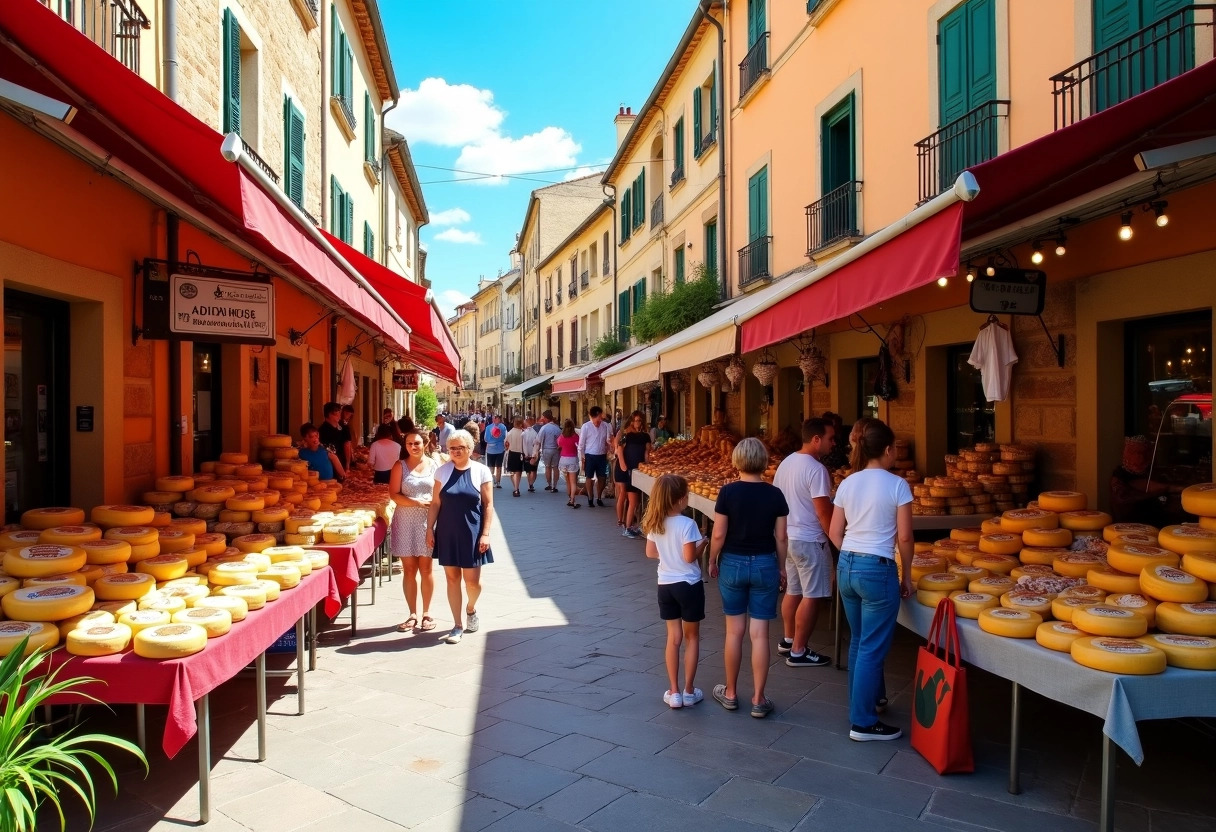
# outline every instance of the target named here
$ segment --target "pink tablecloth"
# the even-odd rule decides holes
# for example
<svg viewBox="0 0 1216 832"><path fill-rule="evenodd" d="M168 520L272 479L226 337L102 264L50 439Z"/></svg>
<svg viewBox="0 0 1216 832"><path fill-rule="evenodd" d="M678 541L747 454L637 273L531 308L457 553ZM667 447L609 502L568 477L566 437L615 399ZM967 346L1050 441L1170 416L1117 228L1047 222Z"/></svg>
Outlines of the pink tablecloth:
<svg viewBox="0 0 1216 832"><path fill-rule="evenodd" d="M386 537L388 525L378 517L373 526L365 530L353 544L345 545L315 545L310 548L326 551L329 555L331 567L336 577L339 595L343 598L350 596L361 583L360 567L367 562ZM337 609L330 611L328 604L325 611L331 618L337 613Z"/></svg>
<svg viewBox="0 0 1216 832"><path fill-rule="evenodd" d="M270 646L323 598L336 609L340 603L333 570L327 567L313 572L296 587L282 592L279 598L259 610L252 611L226 635L209 640L204 651L181 659L163 660L145 659L128 650L116 655L89 658L72 656L62 649L54 650L47 659L51 667L67 666L59 677L88 676L101 681L77 689L105 703L124 704L168 705L170 710L161 744L167 756L173 758L197 732L194 702L234 676ZM53 703L78 704L82 698L72 693L54 699Z"/></svg>

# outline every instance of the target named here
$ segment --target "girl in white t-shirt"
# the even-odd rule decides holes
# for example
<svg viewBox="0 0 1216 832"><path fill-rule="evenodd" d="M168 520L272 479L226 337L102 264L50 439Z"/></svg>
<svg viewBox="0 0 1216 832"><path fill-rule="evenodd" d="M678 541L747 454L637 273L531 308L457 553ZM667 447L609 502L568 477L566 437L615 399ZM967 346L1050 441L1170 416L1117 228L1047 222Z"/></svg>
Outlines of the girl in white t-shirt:
<svg viewBox="0 0 1216 832"><path fill-rule="evenodd" d="M666 665L670 686L662 700L673 709L694 705L703 699L703 692L693 686L699 659L699 622L705 618L705 597L699 558L708 542L701 534L695 522L682 514L687 507L688 484L682 477L666 473L656 480L641 526L647 540L646 556L658 560L658 601L660 616L667 624ZM684 647L685 684L682 690L679 684L679 656L681 643Z"/></svg>

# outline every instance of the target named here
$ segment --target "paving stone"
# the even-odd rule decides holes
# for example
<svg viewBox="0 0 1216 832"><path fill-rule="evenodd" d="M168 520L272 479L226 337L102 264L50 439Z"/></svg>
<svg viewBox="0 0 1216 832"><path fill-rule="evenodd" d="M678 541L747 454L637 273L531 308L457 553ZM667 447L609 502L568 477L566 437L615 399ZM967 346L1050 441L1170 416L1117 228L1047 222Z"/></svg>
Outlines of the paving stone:
<svg viewBox="0 0 1216 832"><path fill-rule="evenodd" d="M699 803L711 794L730 778L721 772L662 756L642 754L628 748L618 748L581 767L580 772L636 790L691 803Z"/></svg>
<svg viewBox="0 0 1216 832"><path fill-rule="evenodd" d="M399 832L407 827L354 807L349 807L342 812L298 828L295 832L333 832L337 830L344 832ZM210 823L206 828L210 832L211 828Z"/></svg>
<svg viewBox="0 0 1216 832"><path fill-rule="evenodd" d="M373 762L398 767L414 773L440 780L450 780L500 755L498 751L475 745L466 737L460 737L435 730L429 730L418 739L374 757Z"/></svg>
<svg viewBox="0 0 1216 832"><path fill-rule="evenodd" d="M559 733L580 733L620 745L625 745L647 753L656 753L684 736L687 732L621 717L599 714L564 703L552 702L529 696L521 696L490 709L490 715L519 722Z"/></svg>
<svg viewBox="0 0 1216 832"><path fill-rule="evenodd" d="M406 771L399 770L391 772L384 771L346 783L329 791L336 798L360 809L406 827L412 827L461 805L474 795L457 785L436 780Z"/></svg>
<svg viewBox="0 0 1216 832"><path fill-rule="evenodd" d="M687 762L764 782L771 782L789 770L800 758L795 755L733 742L715 737L693 733L664 749L660 755L682 760Z"/></svg>
<svg viewBox="0 0 1216 832"><path fill-rule="evenodd" d="M1054 832L1090 831L1093 827L1091 821L1039 811L957 791L942 789L936 792L928 808L927 816L957 820L983 827L1003 829L1050 829Z"/></svg>
<svg viewBox="0 0 1216 832"><path fill-rule="evenodd" d="M707 809L649 795L633 792L623 796L583 821L580 825L595 832L620 832L624 830L661 830L665 832L771 832L771 828L714 812Z"/></svg>
<svg viewBox="0 0 1216 832"><path fill-rule="evenodd" d="M947 821L926 816L919 819L828 798L820 800L812 811L796 828L797 832L938 832L945 829L964 829L979 832L978 827L957 825ZM1053 828L1044 826L1044 831Z"/></svg>
<svg viewBox="0 0 1216 832"><path fill-rule="evenodd" d="M225 815L255 832L281 832L286 829L294 829L317 820L338 814L348 808L342 801L322 791L294 781L286 781L245 797L225 803L222 810Z"/></svg>
<svg viewBox="0 0 1216 832"><path fill-rule="evenodd" d="M761 823L779 830L792 830L817 801L817 797L744 778L738 777L729 781L702 804L706 808L750 822Z"/></svg>
<svg viewBox="0 0 1216 832"><path fill-rule="evenodd" d="M1011 795L1008 791L1008 767L979 766L974 773L939 775L916 751L900 750L882 770L882 775L923 783L938 789L950 789L1028 808L1048 811L1064 815L1069 814L1074 802L1075 786L1059 780L1024 777L1020 778L1021 794ZM895 745L891 744L870 743L860 745Z"/></svg>
<svg viewBox="0 0 1216 832"><path fill-rule="evenodd" d="M520 810L509 815L486 828L487 832L575 832L577 827L539 813Z"/></svg>
<svg viewBox="0 0 1216 832"><path fill-rule="evenodd" d="M820 729L792 726L789 731L774 742L770 748L833 764L876 774L882 771L901 748L908 748L907 739L887 742L856 742L843 735Z"/></svg>
<svg viewBox="0 0 1216 832"><path fill-rule="evenodd" d="M443 814L436 816L416 826L411 827L411 832L476 832L517 811L514 806L489 798L477 796Z"/></svg>
<svg viewBox="0 0 1216 832"><path fill-rule="evenodd" d="M471 740L478 745L516 756L524 756L560 738L561 735L511 721L499 721L495 725L478 731L471 736Z"/></svg>
<svg viewBox="0 0 1216 832"><path fill-rule="evenodd" d="M503 755L468 771L466 780L467 788L476 793L502 801L521 808L530 806L559 791L579 779L578 775L522 758Z"/></svg>
<svg viewBox="0 0 1216 832"><path fill-rule="evenodd" d="M570 771L576 770L583 765L615 748L611 743L577 734L569 734L526 755L528 759L547 765Z"/></svg>
<svg viewBox="0 0 1216 832"><path fill-rule="evenodd" d="M932 789L922 785L839 767L825 763L803 759L776 781L776 785L794 789L808 793L911 817L917 817L924 809L932 794Z"/></svg>
<svg viewBox="0 0 1216 832"><path fill-rule="evenodd" d="M739 709L733 712L724 710L710 695L705 700L691 708L671 709L651 721L655 724L767 748L790 730L792 726L768 718L761 720L751 718L748 711L750 706L741 701Z"/></svg>
<svg viewBox="0 0 1216 832"><path fill-rule="evenodd" d="M584 777L531 807L531 811L551 818L569 823L576 824L629 791L623 787L590 777Z"/></svg>

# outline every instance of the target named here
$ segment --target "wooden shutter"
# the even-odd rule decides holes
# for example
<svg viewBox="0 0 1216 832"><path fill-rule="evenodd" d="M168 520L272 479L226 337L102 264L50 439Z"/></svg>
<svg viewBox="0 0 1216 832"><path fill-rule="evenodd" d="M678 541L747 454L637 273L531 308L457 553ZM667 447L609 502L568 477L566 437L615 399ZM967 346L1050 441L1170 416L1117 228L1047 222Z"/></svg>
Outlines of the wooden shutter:
<svg viewBox="0 0 1216 832"><path fill-rule="evenodd" d="M618 322L620 327L628 327L631 322L631 313L632 309L631 298L631 289L626 289L620 293L618 300Z"/></svg>
<svg viewBox="0 0 1216 832"><path fill-rule="evenodd" d="M673 266L674 278L675 285L683 284L685 280L685 252L683 247L675 249Z"/></svg>
<svg viewBox="0 0 1216 832"><path fill-rule="evenodd" d="M994 0L970 0L939 21L938 42L939 80L939 126L947 125L984 103L995 98L996 90L995 45L995 15Z"/></svg>
<svg viewBox="0 0 1216 832"><path fill-rule="evenodd" d="M627 241L630 237L633 223L632 206L632 194L631 189L626 189L622 198L620 209L621 237L622 242Z"/></svg>
<svg viewBox="0 0 1216 832"><path fill-rule="evenodd" d="M766 0L748 0L748 42L749 48L755 44L766 31L766 14L765 6Z"/></svg>
<svg viewBox="0 0 1216 832"><path fill-rule="evenodd" d="M353 240L353 232L354 218L353 199L348 192L345 197L346 203L346 221L343 238L344 242L351 244Z"/></svg>
<svg viewBox="0 0 1216 832"><path fill-rule="evenodd" d="M284 107L285 183L287 196L299 207L303 208L305 175L304 154L305 135L303 114L296 108L290 98L284 96Z"/></svg>
<svg viewBox="0 0 1216 832"><path fill-rule="evenodd" d="M674 162L676 168L683 168L685 159L684 140L684 119L680 118L677 122L673 130Z"/></svg>
<svg viewBox="0 0 1216 832"><path fill-rule="evenodd" d="M717 71L715 61L711 68L711 75L709 92L710 128L708 132L712 132L716 135L718 115Z"/></svg>
<svg viewBox="0 0 1216 832"><path fill-rule="evenodd" d="M330 204L329 219L330 233L340 237L339 208L339 190L335 176L331 173L330 184Z"/></svg>
<svg viewBox="0 0 1216 832"><path fill-rule="evenodd" d="M341 80L341 39L342 33L336 3L331 8L331 25L330 29L331 35L330 52L329 56L331 73L330 93L331 97L339 96L342 87Z"/></svg>
<svg viewBox="0 0 1216 832"><path fill-rule="evenodd" d="M693 129L694 133L693 138L696 155L700 156L701 145L704 134L702 120L703 92L703 88L698 87L694 92L693 99Z"/></svg>
<svg viewBox="0 0 1216 832"><path fill-rule="evenodd" d="M344 81L343 92L343 96L350 105L353 112L353 55L348 38L343 33L343 77Z"/></svg>
<svg viewBox="0 0 1216 832"><path fill-rule="evenodd" d="M704 231L704 240L705 250L704 261L707 266L716 273L717 271L718 251L717 232L717 221L705 224Z"/></svg>
<svg viewBox="0 0 1216 832"><path fill-rule="evenodd" d="M369 223L366 220L364 224L363 245L363 253L367 256L374 259L375 255L374 244L374 235Z"/></svg>
<svg viewBox="0 0 1216 832"><path fill-rule="evenodd" d="M749 241L753 241L768 235L768 229L767 168L765 167L750 178L748 183L749 227Z"/></svg>
<svg viewBox="0 0 1216 832"><path fill-rule="evenodd" d="M365 106L364 110L365 130L365 160L371 162L375 161L376 157L375 124L375 118L369 93L365 92Z"/></svg>
<svg viewBox="0 0 1216 832"><path fill-rule="evenodd" d="M241 62L240 45L240 27L231 10L226 8L223 15L223 54L222 58L223 68L223 96L222 119L224 133L240 132L240 66Z"/></svg>

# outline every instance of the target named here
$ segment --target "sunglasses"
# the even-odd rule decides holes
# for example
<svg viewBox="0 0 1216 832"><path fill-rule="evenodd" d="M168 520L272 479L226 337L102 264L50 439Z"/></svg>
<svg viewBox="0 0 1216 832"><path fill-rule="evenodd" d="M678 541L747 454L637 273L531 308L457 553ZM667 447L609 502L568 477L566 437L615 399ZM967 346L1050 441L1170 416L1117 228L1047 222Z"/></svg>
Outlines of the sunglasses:
<svg viewBox="0 0 1216 832"><path fill-rule="evenodd" d="M448 450L450 454L458 452L463 453L467 453L468 449L463 446L449 446Z"/></svg>

